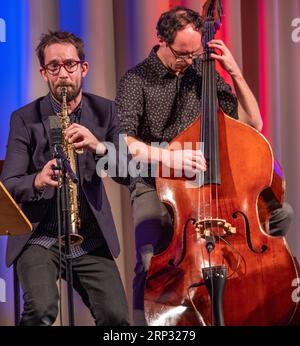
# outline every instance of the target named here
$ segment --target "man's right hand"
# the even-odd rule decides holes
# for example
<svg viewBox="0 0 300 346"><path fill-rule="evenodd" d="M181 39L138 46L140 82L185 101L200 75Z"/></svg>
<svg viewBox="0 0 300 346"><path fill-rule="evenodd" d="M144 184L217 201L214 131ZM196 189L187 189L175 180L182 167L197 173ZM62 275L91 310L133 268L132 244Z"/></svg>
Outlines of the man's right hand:
<svg viewBox="0 0 300 346"><path fill-rule="evenodd" d="M34 182L34 188L39 191L44 189L46 186L58 187L58 183L57 179L58 173L54 174L54 172L59 172L53 170L53 166L57 166L56 158L52 160L48 161L41 171L36 175Z"/></svg>
<svg viewBox="0 0 300 346"><path fill-rule="evenodd" d="M162 163L166 166L173 169L178 170L182 170L186 172L198 173L202 171L206 171L207 167L205 159L203 154L201 150L196 150L186 149L184 150L164 150L162 154Z"/></svg>
<svg viewBox="0 0 300 346"><path fill-rule="evenodd" d="M171 150L167 148L163 148L150 145L142 142L131 136L127 136L125 140L128 146L130 152L134 158L142 162L152 163L156 163L161 162L165 166L171 169L180 170L186 173L188 172L194 174L199 173L207 170L206 162L203 154L200 149L196 150L189 149L179 150Z"/></svg>

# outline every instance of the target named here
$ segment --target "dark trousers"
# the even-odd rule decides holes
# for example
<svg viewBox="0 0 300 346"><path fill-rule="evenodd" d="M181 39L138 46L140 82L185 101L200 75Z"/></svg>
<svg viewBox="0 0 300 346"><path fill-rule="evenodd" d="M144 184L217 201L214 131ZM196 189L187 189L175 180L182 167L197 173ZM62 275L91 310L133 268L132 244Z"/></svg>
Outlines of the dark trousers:
<svg viewBox="0 0 300 346"><path fill-rule="evenodd" d="M136 188L131 195L135 230L136 248L136 259L135 274L133 282L133 317L135 325L145 325L146 323L143 312L144 308L144 288L147 272L150 262L152 256L159 253L165 249L171 241L173 228L171 216L164 204L162 204L158 198L156 190L141 183L137 183ZM293 208L288 204L284 203L283 207L273 211L269 224L269 228L268 232L272 235L277 236L284 236L287 232L293 217Z"/></svg>
<svg viewBox="0 0 300 346"><path fill-rule="evenodd" d="M73 277L74 289L78 292L86 306L90 309L91 313L95 320L96 325L128 325L127 312L127 304L124 290L116 264L106 246L104 246L86 255L73 259ZM32 326L51 325L55 322L58 312L58 289L56 284L59 274L59 256L58 245L56 244L49 249L36 245L27 245L17 261L17 271L21 286L23 290L24 306L21 321L21 325ZM62 271L62 277L65 278L65 265L63 260Z"/></svg>

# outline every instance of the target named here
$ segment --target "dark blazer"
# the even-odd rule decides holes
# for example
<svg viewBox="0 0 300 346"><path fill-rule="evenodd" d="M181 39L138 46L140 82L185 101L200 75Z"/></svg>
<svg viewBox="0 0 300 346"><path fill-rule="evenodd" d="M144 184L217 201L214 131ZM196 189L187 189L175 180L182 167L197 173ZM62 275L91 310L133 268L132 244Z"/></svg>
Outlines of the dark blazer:
<svg viewBox="0 0 300 346"><path fill-rule="evenodd" d="M52 108L49 95L38 99L14 112L11 117L10 128L7 150L1 178L3 183L29 219L35 230L42 220L55 193L55 188L47 187L43 193L38 193L33 186L35 176L52 157L50 139L49 116L53 115ZM79 168L82 187L92 211L101 229L112 254L117 257L120 251L119 243L110 205L104 187L102 180L96 173L96 165L95 154L85 149L83 154L79 156ZM95 95L83 93L83 100L81 116L81 125L86 127L101 141L111 142L118 148L120 128L119 121L115 113L113 102ZM31 235L8 237L6 257L6 263L9 267L18 256ZM125 177L121 182L126 183Z"/></svg>

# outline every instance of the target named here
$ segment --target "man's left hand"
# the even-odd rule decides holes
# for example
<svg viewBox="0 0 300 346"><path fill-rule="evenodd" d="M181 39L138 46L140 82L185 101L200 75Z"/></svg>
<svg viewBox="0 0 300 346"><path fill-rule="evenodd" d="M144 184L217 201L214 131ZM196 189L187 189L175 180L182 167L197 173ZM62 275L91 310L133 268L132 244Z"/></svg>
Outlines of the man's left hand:
<svg viewBox="0 0 300 346"><path fill-rule="evenodd" d="M227 47L222 40L219 40L215 39L208 42L208 47L211 48L217 49L222 54L213 53L212 52L211 57L220 62L223 68L233 77L239 76L241 73L240 69L237 64L230 51Z"/></svg>

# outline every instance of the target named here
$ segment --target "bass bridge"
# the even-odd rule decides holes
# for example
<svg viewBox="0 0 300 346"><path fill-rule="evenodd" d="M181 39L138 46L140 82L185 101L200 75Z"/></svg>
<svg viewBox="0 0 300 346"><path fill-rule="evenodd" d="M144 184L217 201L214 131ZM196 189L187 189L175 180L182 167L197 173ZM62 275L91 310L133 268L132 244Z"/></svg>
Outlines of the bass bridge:
<svg viewBox="0 0 300 346"><path fill-rule="evenodd" d="M206 218L201 220L195 221L193 222L198 239L203 238L204 238L211 235L226 236L234 234L236 234L236 227L233 227L230 223L223 219L220 219Z"/></svg>

